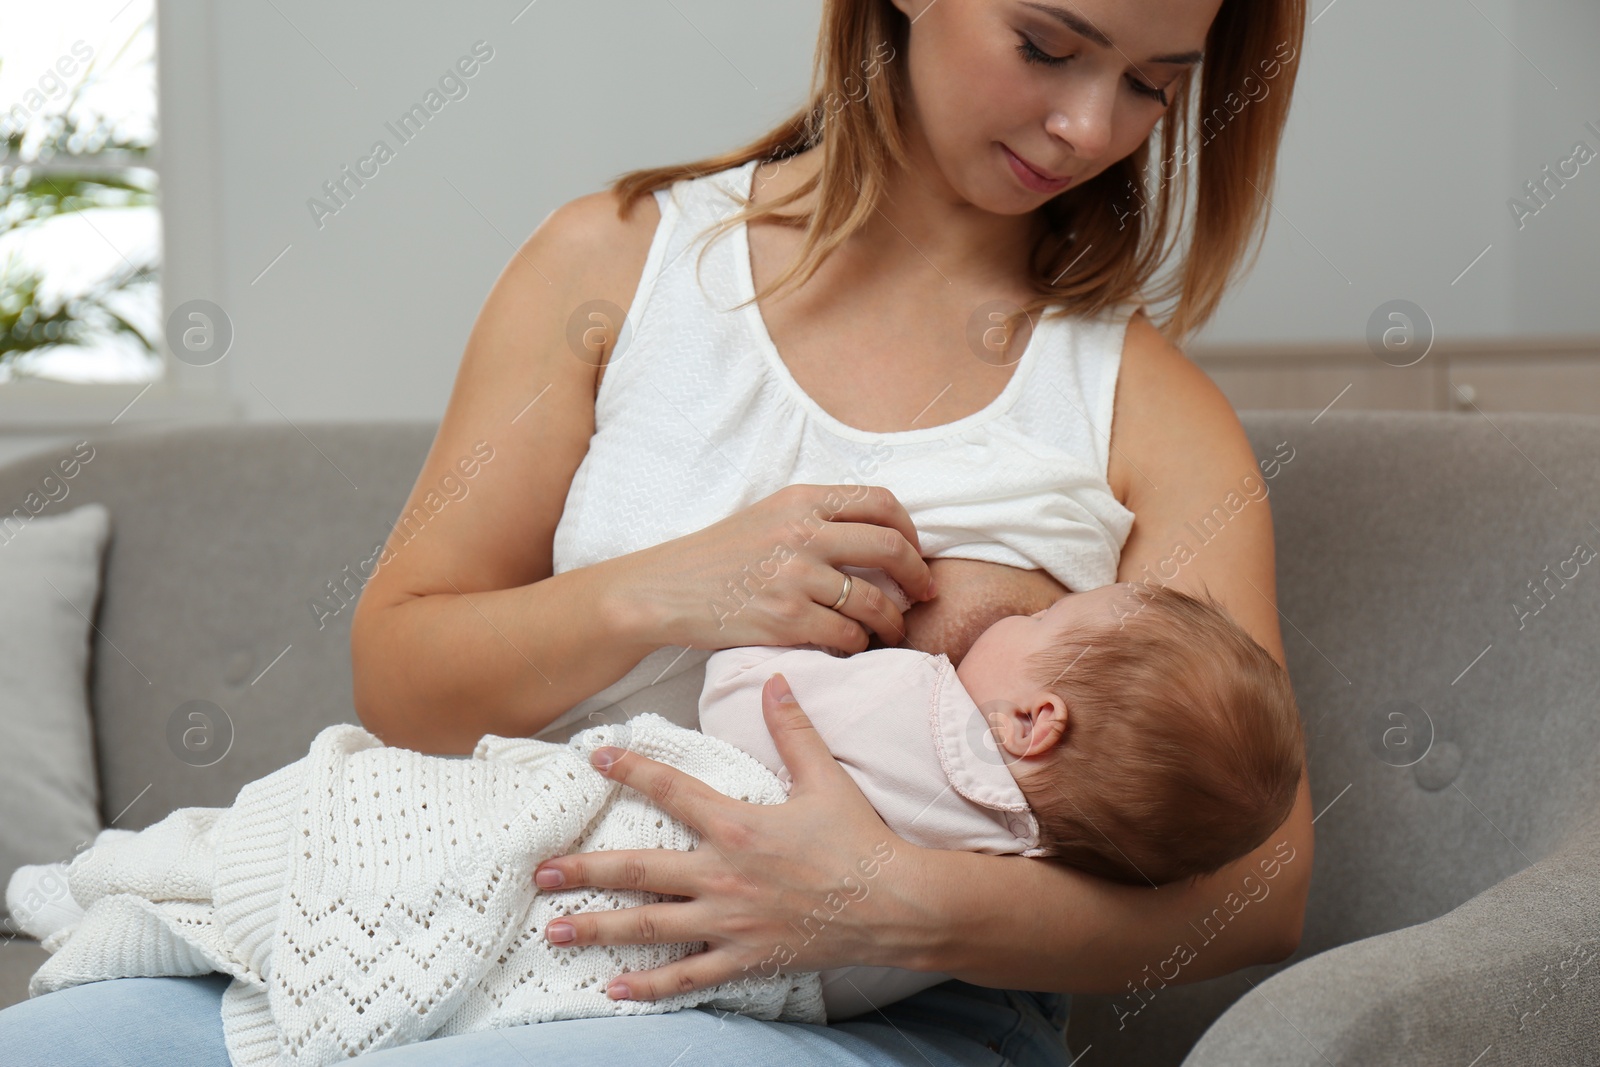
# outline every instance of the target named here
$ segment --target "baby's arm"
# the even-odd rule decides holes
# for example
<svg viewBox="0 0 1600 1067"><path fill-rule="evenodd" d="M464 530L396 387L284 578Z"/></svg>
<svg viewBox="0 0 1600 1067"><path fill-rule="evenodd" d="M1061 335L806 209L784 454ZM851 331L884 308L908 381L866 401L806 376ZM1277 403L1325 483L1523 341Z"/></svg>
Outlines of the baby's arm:
<svg viewBox="0 0 1600 1067"><path fill-rule="evenodd" d="M699 702L699 723L702 733L719 738L752 755L788 783L788 775L767 730L761 708L762 688L773 673L782 673L797 695L811 689L805 679L816 677L818 671L836 670L843 661L823 651L782 646L743 646L716 651L706 660L705 679Z"/></svg>

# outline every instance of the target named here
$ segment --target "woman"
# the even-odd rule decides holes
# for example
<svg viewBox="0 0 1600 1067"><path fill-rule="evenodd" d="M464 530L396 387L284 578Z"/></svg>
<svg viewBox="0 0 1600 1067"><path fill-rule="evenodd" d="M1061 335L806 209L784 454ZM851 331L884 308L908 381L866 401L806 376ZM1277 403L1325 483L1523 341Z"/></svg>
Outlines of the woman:
<svg viewBox="0 0 1600 1067"><path fill-rule="evenodd" d="M1198 551L1173 549L1257 467L1234 412L1209 380L1172 345L1207 320L1260 231L1303 27L1304 0L827 0L811 104L754 145L689 166L639 172L553 212L508 263L475 323L444 420L406 510L423 516L428 494L469 455L479 457L471 497L399 540L363 596L351 634L358 712L390 744L465 753L482 733L563 737L605 715L655 709L692 722L698 663L716 647L811 643L858 651L879 640L959 656L995 617L1041 609L1067 590L1051 573L1009 566L980 542L925 561L921 531L884 468L840 465L878 446L938 463L981 439L998 465L1040 453L1073 465L1089 528L1106 536L1078 588L1147 576L1215 595L1279 662L1271 520L1266 505L1240 510ZM1286 823L1256 853L1191 886L1129 887L1018 858L923 850L895 838L862 895L802 939L794 926L885 844L887 830L783 693L781 678L769 682L767 714L797 783L790 803L766 809L721 796L663 765L617 750L607 773L652 795L702 832L698 851L571 855L542 865L539 884L652 890L681 900L575 916L542 932L558 944L705 942L709 949L654 972L619 974L612 996L650 1000L779 962L789 971L864 964L942 973L952 979L858 1018L818 1028L695 1011L546 1024L447 1038L372 1054L374 1067L530 1062L736 1064L1065 1063L1066 992L1128 994L1129 1015L1161 988L1287 957L1299 939L1313 844L1306 782ZM0 1039L25 1062L223 1064L218 978L99 982L39 998L0 1014ZM690 217L718 201L733 243L705 256L714 296L744 294L742 312L688 289ZM1176 963L1173 950L1269 862L1273 890ZM915 601L903 614L873 583L846 581L848 567L885 569ZM997 429L1030 403L1044 430L1020 446ZM1134 304L1170 300L1164 336ZM1194 227L1187 251L1174 243L1191 187Z"/></svg>

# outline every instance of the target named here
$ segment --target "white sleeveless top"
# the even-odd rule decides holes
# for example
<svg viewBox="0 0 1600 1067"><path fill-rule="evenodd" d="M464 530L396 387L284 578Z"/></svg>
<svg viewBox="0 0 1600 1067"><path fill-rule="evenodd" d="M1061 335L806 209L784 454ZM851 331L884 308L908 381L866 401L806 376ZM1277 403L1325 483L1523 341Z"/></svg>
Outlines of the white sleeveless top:
<svg viewBox="0 0 1600 1067"><path fill-rule="evenodd" d="M1134 517L1112 494L1106 479L1114 393L1131 305L1095 318L1040 319L1002 392L982 410L953 422L902 431L874 433L840 423L801 390L775 349L756 304L729 311L754 293L747 232L742 223L711 244L695 273L708 225L737 212L751 193L756 161L655 191L661 217L632 306L595 400L595 432L571 485L553 541L554 574L590 565L702 529L794 482L887 486L908 511L926 558L956 557L1045 570L1072 591L1111 584ZM537 736L558 741L587 726L649 711L694 728L707 650L666 647L654 651L614 684L569 710ZM739 604L730 579L726 610Z"/></svg>

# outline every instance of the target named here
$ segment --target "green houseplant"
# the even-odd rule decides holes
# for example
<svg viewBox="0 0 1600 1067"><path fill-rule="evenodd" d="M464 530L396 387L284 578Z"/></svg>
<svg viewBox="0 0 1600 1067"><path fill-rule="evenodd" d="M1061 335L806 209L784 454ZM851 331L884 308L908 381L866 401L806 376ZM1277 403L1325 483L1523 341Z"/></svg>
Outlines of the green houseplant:
<svg viewBox="0 0 1600 1067"><path fill-rule="evenodd" d="M82 106L81 96L95 78L92 62L59 113L37 117L34 127L8 128L0 147L0 240L61 217L94 208L155 206L156 177L147 160L152 147L149 139L128 135L113 121ZM28 374L24 357L61 345L81 345L116 335L128 336L153 355L159 354L158 341L117 309L128 293L157 284L160 263L128 261L83 291L47 297L42 273L13 252L0 259L0 368L18 377Z"/></svg>

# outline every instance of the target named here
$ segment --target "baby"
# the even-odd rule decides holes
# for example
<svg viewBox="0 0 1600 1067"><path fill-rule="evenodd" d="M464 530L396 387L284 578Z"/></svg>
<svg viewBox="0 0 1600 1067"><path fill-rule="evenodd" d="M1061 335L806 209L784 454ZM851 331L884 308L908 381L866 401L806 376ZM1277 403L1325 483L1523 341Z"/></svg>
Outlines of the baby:
<svg viewBox="0 0 1600 1067"><path fill-rule="evenodd" d="M244 787L231 808L182 808L137 834L107 830L69 865L19 869L6 893L19 922L53 954L30 982L30 993L132 974L231 974L222 1014L231 1061L244 1067L268 1067L286 1049L307 1066L425 1038L531 1022L708 1007L809 1023L844 1018L942 981L947 976L874 967L797 975L775 961L720 986L650 1002L611 1001L603 989L617 971L655 968L695 950L692 944L565 948L541 936L549 921L573 912L641 904L661 897L639 891L535 890L532 868L552 855L623 848L694 848L698 838L685 823L595 771L586 758L595 746L623 744L753 803L782 803L789 781L760 712L761 685L780 670L829 747L895 833L917 845L1039 857L1114 879L1152 885L1213 870L1258 845L1288 814L1301 766L1298 718L1284 672L1215 605L1169 590L1123 584L1067 596L1035 615L1006 617L985 630L956 669L945 656L887 647L844 658L821 649L760 646L725 649L708 656L698 732L649 713L586 730L567 743L485 736L467 761L391 748L355 725L329 726L304 758ZM23 904L42 875L71 889L55 913ZM809 938L825 931L806 915L796 928Z"/></svg>
<svg viewBox="0 0 1600 1067"><path fill-rule="evenodd" d="M999 619L978 637L957 667L944 656L891 646L842 658L820 647L748 646L717 651L708 658L700 708L701 729L750 753L791 786L761 713L761 687L772 673L781 672L828 747L896 834L925 847L1038 857L1119 882L1153 886L1210 873L1256 848L1288 816L1299 783L1303 740L1299 716L1286 671L1213 600L1146 583L1120 583L1062 597L1043 611ZM829 1018L841 1018L908 995L948 977L886 968L850 968L822 973ZM885 574L856 570L903 604L903 594Z"/></svg>

